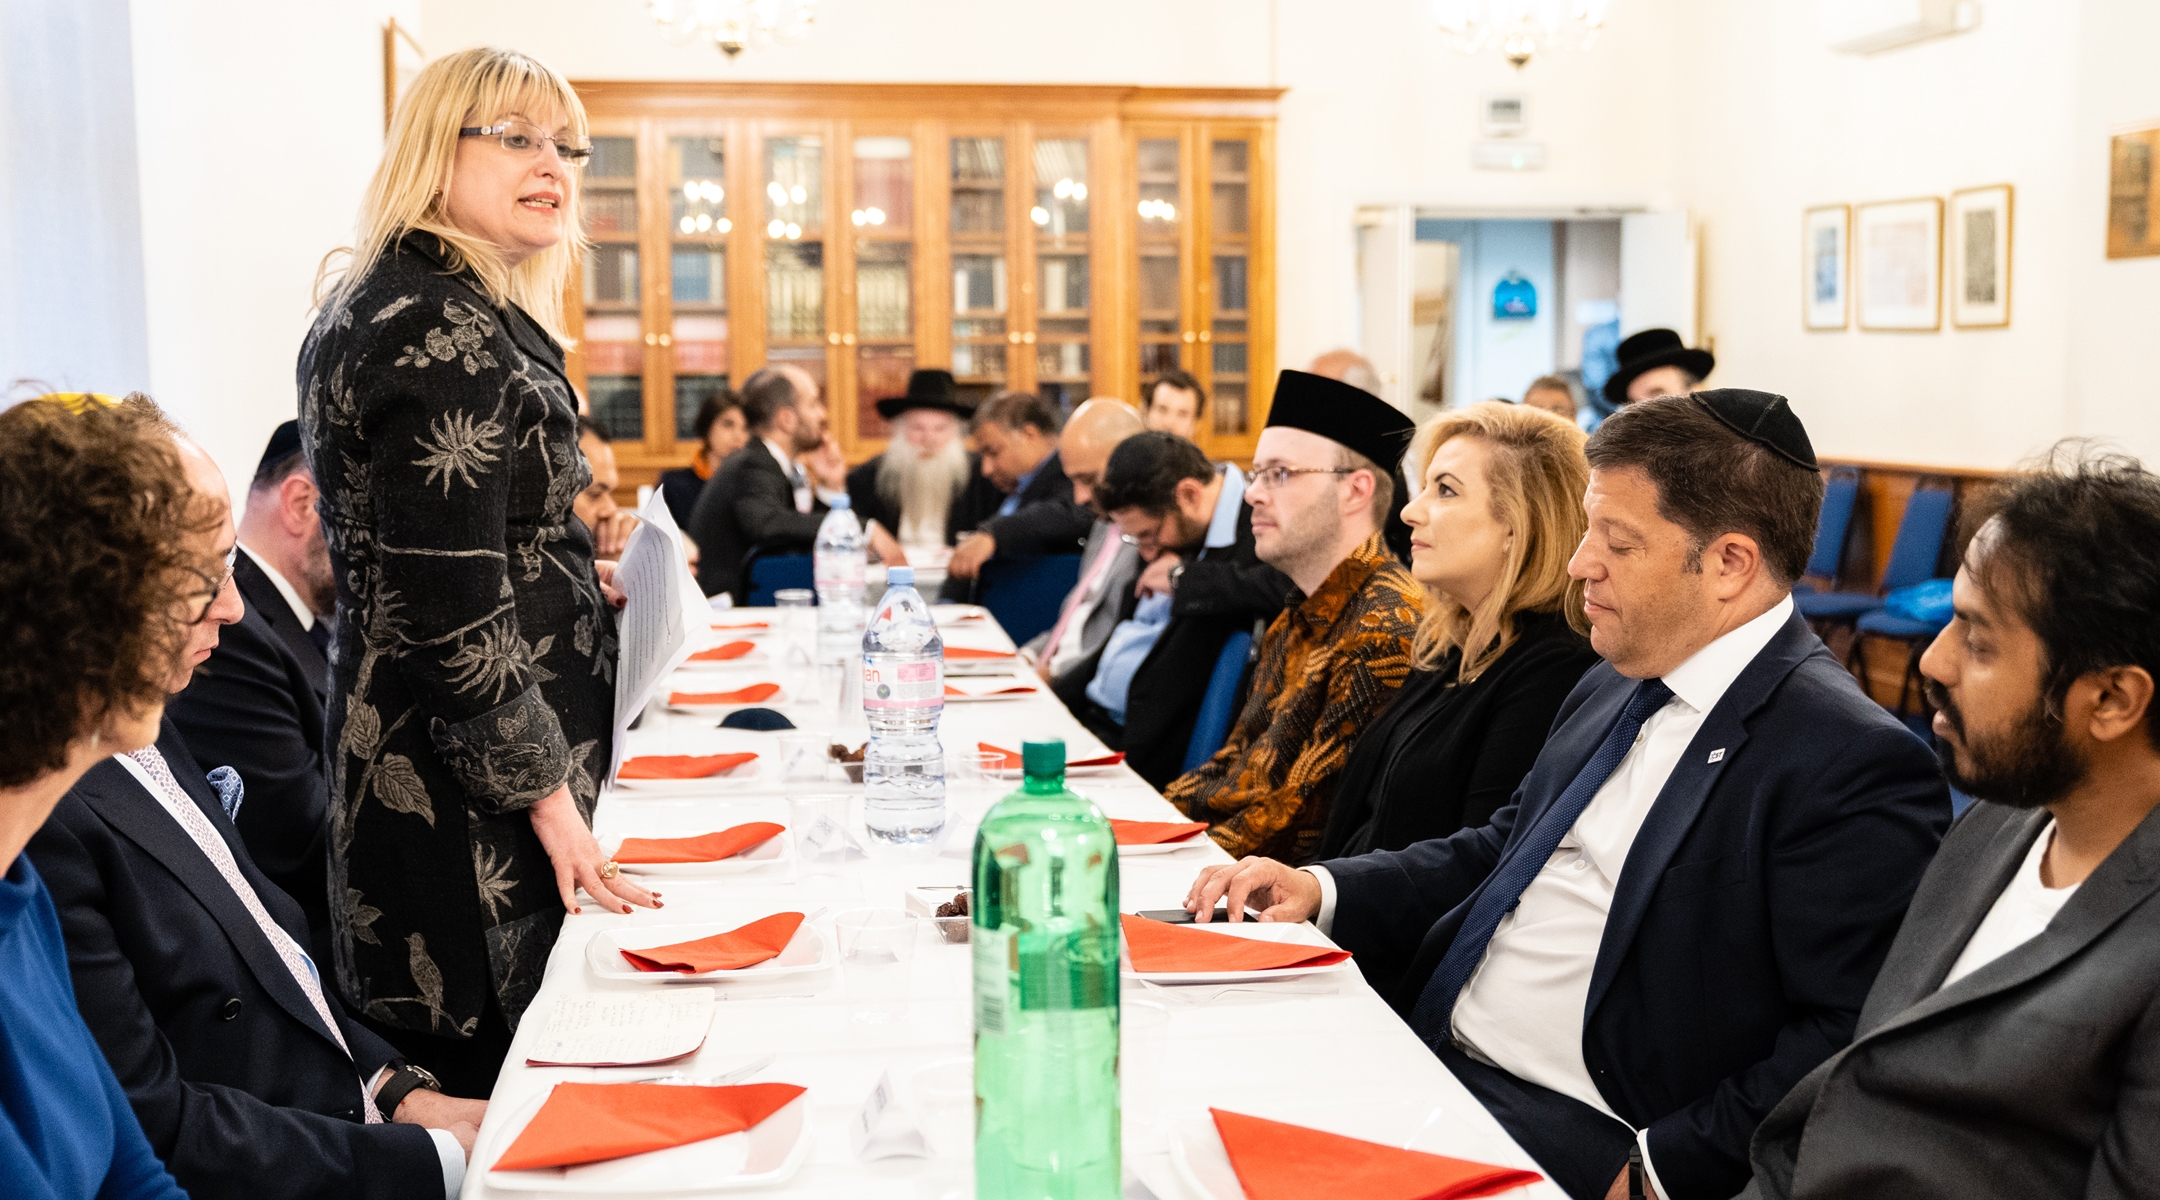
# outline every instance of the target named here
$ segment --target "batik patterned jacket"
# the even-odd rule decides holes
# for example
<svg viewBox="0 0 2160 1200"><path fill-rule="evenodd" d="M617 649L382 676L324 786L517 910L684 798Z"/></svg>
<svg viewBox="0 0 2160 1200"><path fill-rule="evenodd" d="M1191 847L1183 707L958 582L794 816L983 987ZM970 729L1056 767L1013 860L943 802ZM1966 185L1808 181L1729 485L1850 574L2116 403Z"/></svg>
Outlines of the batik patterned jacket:
<svg viewBox="0 0 2160 1200"><path fill-rule="evenodd" d="M1344 559L1311 597L1294 596L1265 632L1249 696L1222 749L1203 765L1173 781L1164 794L1193 820L1210 821L1209 836L1234 857L1256 853L1297 865L1310 859L1325 830L1335 787L1363 728L1393 700L1410 672L1412 643L1423 608L1423 591L1375 534Z"/></svg>
<svg viewBox="0 0 2160 1200"><path fill-rule="evenodd" d="M513 1029L537 989L564 915L551 866L525 811L566 782L587 820L610 753L616 638L613 616L596 582L591 536L571 508L591 473L576 443L575 406L559 347L519 309L495 307L469 278L447 272L432 235L410 234L338 303L321 312L299 355L300 421L339 591L329 714L333 950L338 985L369 1016L394 1026L448 1036L471 1036L491 994Z"/></svg>

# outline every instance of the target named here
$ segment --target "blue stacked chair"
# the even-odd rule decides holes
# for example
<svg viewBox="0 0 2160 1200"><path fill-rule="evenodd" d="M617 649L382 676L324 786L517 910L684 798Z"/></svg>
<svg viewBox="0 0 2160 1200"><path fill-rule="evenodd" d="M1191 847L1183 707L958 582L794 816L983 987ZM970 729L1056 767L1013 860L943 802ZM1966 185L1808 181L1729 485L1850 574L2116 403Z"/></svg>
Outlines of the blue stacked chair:
<svg viewBox="0 0 2160 1200"><path fill-rule="evenodd" d="M776 603L775 596L776 591L797 588L811 590L814 586L813 557L807 554L760 555L753 551L746 565L746 591L740 602L749 606L771 606Z"/></svg>
<svg viewBox="0 0 2160 1200"><path fill-rule="evenodd" d="M1212 670L1195 722L1182 768L1183 772L1190 772L1213 757L1224 744L1237 713L1237 696L1243 682L1253 641L1251 632L1239 629L1227 639Z"/></svg>
<svg viewBox="0 0 2160 1200"><path fill-rule="evenodd" d="M1078 582L1082 556L1076 554L1017 558L996 555L983 564L974 592L977 602L989 610L1016 645L1023 644L1055 625L1063 600Z"/></svg>
<svg viewBox="0 0 2160 1200"><path fill-rule="evenodd" d="M1795 583L1793 591L1796 596L1815 594L1819 591L1812 581L1818 579L1834 589L1839 574L1859 493L1860 474L1855 466L1834 467L1826 484L1824 498L1819 512L1818 527L1803 579Z"/></svg>
<svg viewBox="0 0 2160 1200"><path fill-rule="evenodd" d="M1933 578L1948 526L1954 495L1945 481L1924 479L1909 498L1878 587L1870 592L1843 591L1795 593L1795 602L1802 615L1814 623L1856 625L1861 616L1882 609L1884 593ZM1819 542L1815 554L1822 554ZM1813 574L1814 558L1809 567Z"/></svg>

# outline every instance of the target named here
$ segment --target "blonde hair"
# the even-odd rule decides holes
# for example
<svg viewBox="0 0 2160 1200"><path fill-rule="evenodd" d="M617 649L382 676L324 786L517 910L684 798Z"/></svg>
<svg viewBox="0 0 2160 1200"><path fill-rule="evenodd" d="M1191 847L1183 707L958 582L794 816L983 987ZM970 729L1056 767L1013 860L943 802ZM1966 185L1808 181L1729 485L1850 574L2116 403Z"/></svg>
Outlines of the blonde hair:
<svg viewBox="0 0 2160 1200"><path fill-rule="evenodd" d="M1542 410L1498 402L1485 402L1443 413L1420 429L1407 458L1417 466L1410 476L1414 494L1423 491L1425 472L1440 445L1459 437L1479 439L1490 451L1487 472L1493 518L1512 532L1498 584L1474 612L1427 586L1428 602L1414 642L1414 661L1420 669L1434 669L1450 648L1462 649L1458 681L1467 684L1496 662L1518 638L1517 612L1563 612L1572 629L1587 636L1582 583L1569 577L1566 567L1588 525L1582 502L1589 476L1583 448L1588 438L1574 424Z"/></svg>
<svg viewBox="0 0 2160 1200"><path fill-rule="evenodd" d="M563 296L584 246L580 183L576 169L563 172L565 238L511 268L490 243L450 225L443 207L463 126L495 124L514 112L537 124L546 109L560 110L577 142L587 140L587 117L578 96L562 76L536 59L519 52L482 47L447 55L425 66L398 105L379 162L363 196L351 246L330 251L318 270L313 302L319 307L340 305L405 233L422 230L440 239L450 271L469 270L495 305L515 304L558 341L568 345L562 314Z"/></svg>

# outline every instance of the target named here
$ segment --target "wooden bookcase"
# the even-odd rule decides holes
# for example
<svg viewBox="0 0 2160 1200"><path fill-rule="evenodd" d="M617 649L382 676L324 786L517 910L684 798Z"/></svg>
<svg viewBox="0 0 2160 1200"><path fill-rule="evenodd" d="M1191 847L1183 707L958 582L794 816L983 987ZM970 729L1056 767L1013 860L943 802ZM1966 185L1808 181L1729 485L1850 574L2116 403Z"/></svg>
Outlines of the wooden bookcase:
<svg viewBox="0 0 2160 1200"><path fill-rule="evenodd" d="M881 452L887 432L872 403L900 392L915 366L949 367L974 399L1008 388L1033 391L1067 408L1098 394L1138 403L1142 381L1173 365L1200 376L1211 396L1200 442L1211 457L1249 460L1274 375L1274 89L1166 89L1086 86L767 84L578 82L597 148L583 184L590 250L568 305L572 376L613 434L625 492L690 459L692 418L706 396L770 362L794 361L820 379L850 462Z"/></svg>

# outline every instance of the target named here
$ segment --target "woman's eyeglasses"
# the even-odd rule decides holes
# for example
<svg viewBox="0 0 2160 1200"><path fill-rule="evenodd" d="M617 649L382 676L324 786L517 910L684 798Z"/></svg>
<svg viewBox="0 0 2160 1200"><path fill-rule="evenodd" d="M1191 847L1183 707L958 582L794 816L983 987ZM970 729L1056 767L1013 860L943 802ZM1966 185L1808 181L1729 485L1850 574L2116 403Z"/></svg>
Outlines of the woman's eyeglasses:
<svg viewBox="0 0 2160 1200"><path fill-rule="evenodd" d="M560 158L569 167L582 167L593 153L591 145L575 143L551 134L528 122L517 120L507 120L495 125L459 128L459 137L490 137L498 140L503 149L519 156L537 156L545 143L553 143Z"/></svg>

